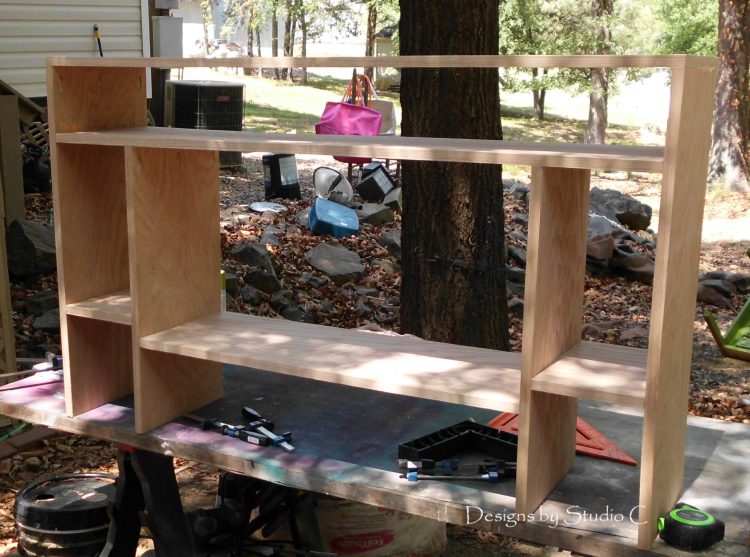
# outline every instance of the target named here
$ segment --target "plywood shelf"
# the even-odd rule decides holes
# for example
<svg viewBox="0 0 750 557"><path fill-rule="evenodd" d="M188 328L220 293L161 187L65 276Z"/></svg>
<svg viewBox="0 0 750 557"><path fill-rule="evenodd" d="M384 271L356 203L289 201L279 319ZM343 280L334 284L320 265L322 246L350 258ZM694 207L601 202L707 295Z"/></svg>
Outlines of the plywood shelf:
<svg viewBox="0 0 750 557"><path fill-rule="evenodd" d="M163 146L178 149L256 152L271 152L342 156L373 157L408 160L525 165L617 171L662 172L665 151L662 147L524 142L442 138L422 138L391 136L364 137L303 134L272 134L232 131L145 127L116 130L60 133L56 137L57 143L154 148Z"/></svg>
<svg viewBox="0 0 750 557"><path fill-rule="evenodd" d="M100 320L125 325L130 325L132 313L131 306L131 299L128 291L123 291L113 294L99 297L67 305L65 310L67 315L71 315L81 317Z"/></svg>
<svg viewBox="0 0 750 557"><path fill-rule="evenodd" d="M408 337L298 323L279 319L264 318L233 313L217 313L141 339L140 344L142 348L195 358L239 365L357 387L442 401L516 412L519 394L520 354L427 341L414 337Z"/></svg>
<svg viewBox="0 0 750 557"><path fill-rule="evenodd" d="M531 390L638 407L643 407L646 390L646 373L647 351L643 349L592 342L583 341L564 354L554 363L533 378Z"/></svg>

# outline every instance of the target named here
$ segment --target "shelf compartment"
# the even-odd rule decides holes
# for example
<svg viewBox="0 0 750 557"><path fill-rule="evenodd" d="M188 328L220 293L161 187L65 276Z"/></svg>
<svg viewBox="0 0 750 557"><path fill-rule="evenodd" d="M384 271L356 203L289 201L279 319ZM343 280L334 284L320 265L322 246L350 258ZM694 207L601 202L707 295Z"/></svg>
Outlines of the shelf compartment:
<svg viewBox="0 0 750 557"><path fill-rule="evenodd" d="M71 304L66 305L66 314L71 315L125 325L130 325L132 316L131 299L128 291L122 291L113 294L102 296Z"/></svg>
<svg viewBox="0 0 750 557"><path fill-rule="evenodd" d="M173 128L143 127L117 130L60 133L55 136L58 143L136 147L168 146L173 149L255 152L277 152L319 155L373 157L408 160L495 164L508 164L617 171L662 172L664 159L663 147L498 141L492 140L382 136L373 137L300 134L273 134L216 130L193 130Z"/></svg>
<svg viewBox="0 0 750 557"><path fill-rule="evenodd" d="M227 363L356 387L496 410L517 412L520 385L520 354L427 341L415 337L384 334L316 325L230 313L216 313L168 330L141 338L141 348L200 359Z"/></svg>
<svg viewBox="0 0 750 557"><path fill-rule="evenodd" d="M646 378L647 350L637 348L586 341L582 341L564 354L556 361L532 379L532 390L637 407L643 408L646 390Z"/></svg>

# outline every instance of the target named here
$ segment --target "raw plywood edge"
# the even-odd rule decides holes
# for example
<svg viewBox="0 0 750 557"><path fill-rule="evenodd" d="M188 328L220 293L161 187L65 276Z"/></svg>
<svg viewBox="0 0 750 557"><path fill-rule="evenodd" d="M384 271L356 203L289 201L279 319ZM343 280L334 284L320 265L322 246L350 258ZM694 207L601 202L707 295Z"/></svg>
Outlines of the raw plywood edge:
<svg viewBox="0 0 750 557"><path fill-rule="evenodd" d="M54 67L69 66L104 67L156 67L167 68L190 67L241 67L264 68L307 67L382 67L405 68L534 68L555 68L559 67L580 68L600 67L605 68L625 68L634 67L649 68L718 67L717 58L686 55L529 55L507 56L479 55L434 55L430 56L329 57L249 57L227 58L101 58L89 57L85 58L55 57L48 59L48 64Z"/></svg>

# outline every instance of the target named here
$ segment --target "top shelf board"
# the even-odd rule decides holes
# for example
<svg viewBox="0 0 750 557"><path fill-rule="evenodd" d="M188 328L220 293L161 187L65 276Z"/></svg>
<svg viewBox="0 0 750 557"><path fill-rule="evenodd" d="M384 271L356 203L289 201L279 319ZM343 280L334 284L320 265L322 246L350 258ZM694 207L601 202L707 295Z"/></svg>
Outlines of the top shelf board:
<svg viewBox="0 0 750 557"><path fill-rule="evenodd" d="M642 55L525 55L507 56L485 55L427 55L419 56L337 57L247 57L225 58L135 58L53 57L48 59L49 66L172 68L195 67L295 68L332 67L450 68L683 68L709 68L718 67L718 58L687 55L668 55L664 56Z"/></svg>
<svg viewBox="0 0 750 557"><path fill-rule="evenodd" d="M403 137L399 136L344 136L301 134L274 134L216 130L201 130L170 128L145 127L120 130L60 133L55 136L57 143L151 148L159 147L178 149L254 152L270 152L298 154L367 157L409 160L491 164L509 164L616 171L627 171L661 173L663 167L664 149L660 147L520 142L468 139Z"/></svg>

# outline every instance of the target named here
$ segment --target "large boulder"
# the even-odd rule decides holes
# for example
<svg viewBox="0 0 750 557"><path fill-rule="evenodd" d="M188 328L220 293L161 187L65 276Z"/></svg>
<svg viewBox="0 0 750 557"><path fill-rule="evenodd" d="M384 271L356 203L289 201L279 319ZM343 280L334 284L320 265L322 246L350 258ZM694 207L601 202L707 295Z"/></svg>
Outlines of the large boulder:
<svg viewBox="0 0 750 557"><path fill-rule="evenodd" d="M378 240L379 244L387 249L390 254L399 262L401 259L401 230L394 230L392 231L384 232Z"/></svg>
<svg viewBox="0 0 750 557"><path fill-rule="evenodd" d="M354 282L360 279L365 271L359 255L336 243L328 242L322 243L308 251L305 256L306 261L316 269L330 277L333 282L339 285L342 285L348 282Z"/></svg>
<svg viewBox="0 0 750 557"><path fill-rule="evenodd" d="M650 225L652 213L651 207L640 202L631 196L623 194L617 190L609 189L592 188L590 192L590 210L596 214L601 215L627 226L634 230L646 230Z"/></svg>
<svg viewBox="0 0 750 557"><path fill-rule="evenodd" d="M34 221L19 219L14 221L7 227L6 236L6 244L9 272L16 277L26 277L50 274L56 270L56 258L54 230L50 226Z"/></svg>

